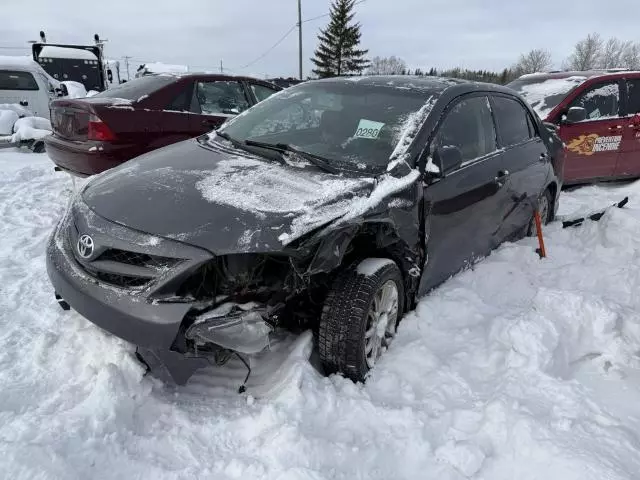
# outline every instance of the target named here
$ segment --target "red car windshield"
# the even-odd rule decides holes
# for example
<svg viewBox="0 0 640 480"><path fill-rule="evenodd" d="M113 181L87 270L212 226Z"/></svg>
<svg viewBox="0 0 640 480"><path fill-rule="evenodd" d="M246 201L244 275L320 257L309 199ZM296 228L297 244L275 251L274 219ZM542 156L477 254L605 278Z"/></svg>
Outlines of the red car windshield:
<svg viewBox="0 0 640 480"><path fill-rule="evenodd" d="M524 77L516 80L507 85L509 87L518 92L532 107L541 118L545 120L551 111L566 98L569 93L587 80L587 76L572 76L564 78Z"/></svg>

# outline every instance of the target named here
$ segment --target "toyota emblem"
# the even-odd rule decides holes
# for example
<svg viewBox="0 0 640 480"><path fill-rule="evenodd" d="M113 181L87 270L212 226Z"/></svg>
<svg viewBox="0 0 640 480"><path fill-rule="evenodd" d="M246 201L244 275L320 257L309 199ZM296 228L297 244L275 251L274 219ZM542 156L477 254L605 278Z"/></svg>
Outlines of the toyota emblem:
<svg viewBox="0 0 640 480"><path fill-rule="evenodd" d="M91 257L93 253L94 249L94 243L92 238L88 234L84 234L79 237L77 244L77 249L78 253L81 257L86 259Z"/></svg>

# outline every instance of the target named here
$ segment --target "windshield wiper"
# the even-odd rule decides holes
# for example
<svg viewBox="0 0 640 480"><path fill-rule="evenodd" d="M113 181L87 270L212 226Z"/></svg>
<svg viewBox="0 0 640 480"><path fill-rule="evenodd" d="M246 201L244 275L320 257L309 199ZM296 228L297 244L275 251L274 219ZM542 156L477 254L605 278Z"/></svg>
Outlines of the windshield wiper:
<svg viewBox="0 0 640 480"><path fill-rule="evenodd" d="M287 152L294 153L299 155L324 171L335 174L339 173L340 170L330 165L327 159L323 157L301 150L289 144L281 143L274 144L250 140L245 140L245 145L268 149L280 152Z"/></svg>
<svg viewBox="0 0 640 480"><path fill-rule="evenodd" d="M214 132L216 135L229 141L235 145L237 145L241 146L242 142L229 136L227 133L219 131Z"/></svg>

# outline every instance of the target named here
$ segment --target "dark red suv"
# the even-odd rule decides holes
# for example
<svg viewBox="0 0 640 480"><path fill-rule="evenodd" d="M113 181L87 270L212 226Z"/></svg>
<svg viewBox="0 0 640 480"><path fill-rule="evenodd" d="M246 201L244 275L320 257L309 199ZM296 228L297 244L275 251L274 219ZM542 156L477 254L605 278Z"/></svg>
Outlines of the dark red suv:
<svg viewBox="0 0 640 480"><path fill-rule="evenodd" d="M611 71L565 72L526 75L507 85L517 91L527 100L543 120L557 125L559 134L566 146L566 155L564 171L564 184L633 177L640 177L640 72L617 70Z"/></svg>
<svg viewBox="0 0 640 480"><path fill-rule="evenodd" d="M204 74L172 75L163 74L140 77L89 98L57 100L50 105L53 134L45 139L46 152L59 168L79 176L89 176L111 168L149 151L203 134L222 125L228 119L282 89L274 84L251 78Z"/></svg>

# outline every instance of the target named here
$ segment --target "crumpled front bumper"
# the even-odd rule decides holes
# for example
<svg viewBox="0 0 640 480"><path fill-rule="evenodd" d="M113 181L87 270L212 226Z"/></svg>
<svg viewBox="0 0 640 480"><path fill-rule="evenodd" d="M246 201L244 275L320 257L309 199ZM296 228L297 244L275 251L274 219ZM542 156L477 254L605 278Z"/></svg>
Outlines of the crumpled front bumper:
<svg viewBox="0 0 640 480"><path fill-rule="evenodd" d="M76 311L99 327L139 347L139 353L156 374L165 379L169 377L179 384L184 384L196 370L209 364L206 359L186 356L182 353L171 350L183 320L193 305L189 303L164 303L154 301L150 289L139 291L131 291L100 282L86 271L73 254L67 230L71 222L69 212L50 237L47 247L46 263L48 275L56 293ZM95 235L95 242L108 241L102 238L100 232L109 232L104 224L111 223L101 218L83 218L85 222L80 228ZM192 247L185 245L186 252L193 251ZM117 230L120 226L112 224L113 229ZM95 223L103 223L98 228Z"/></svg>

